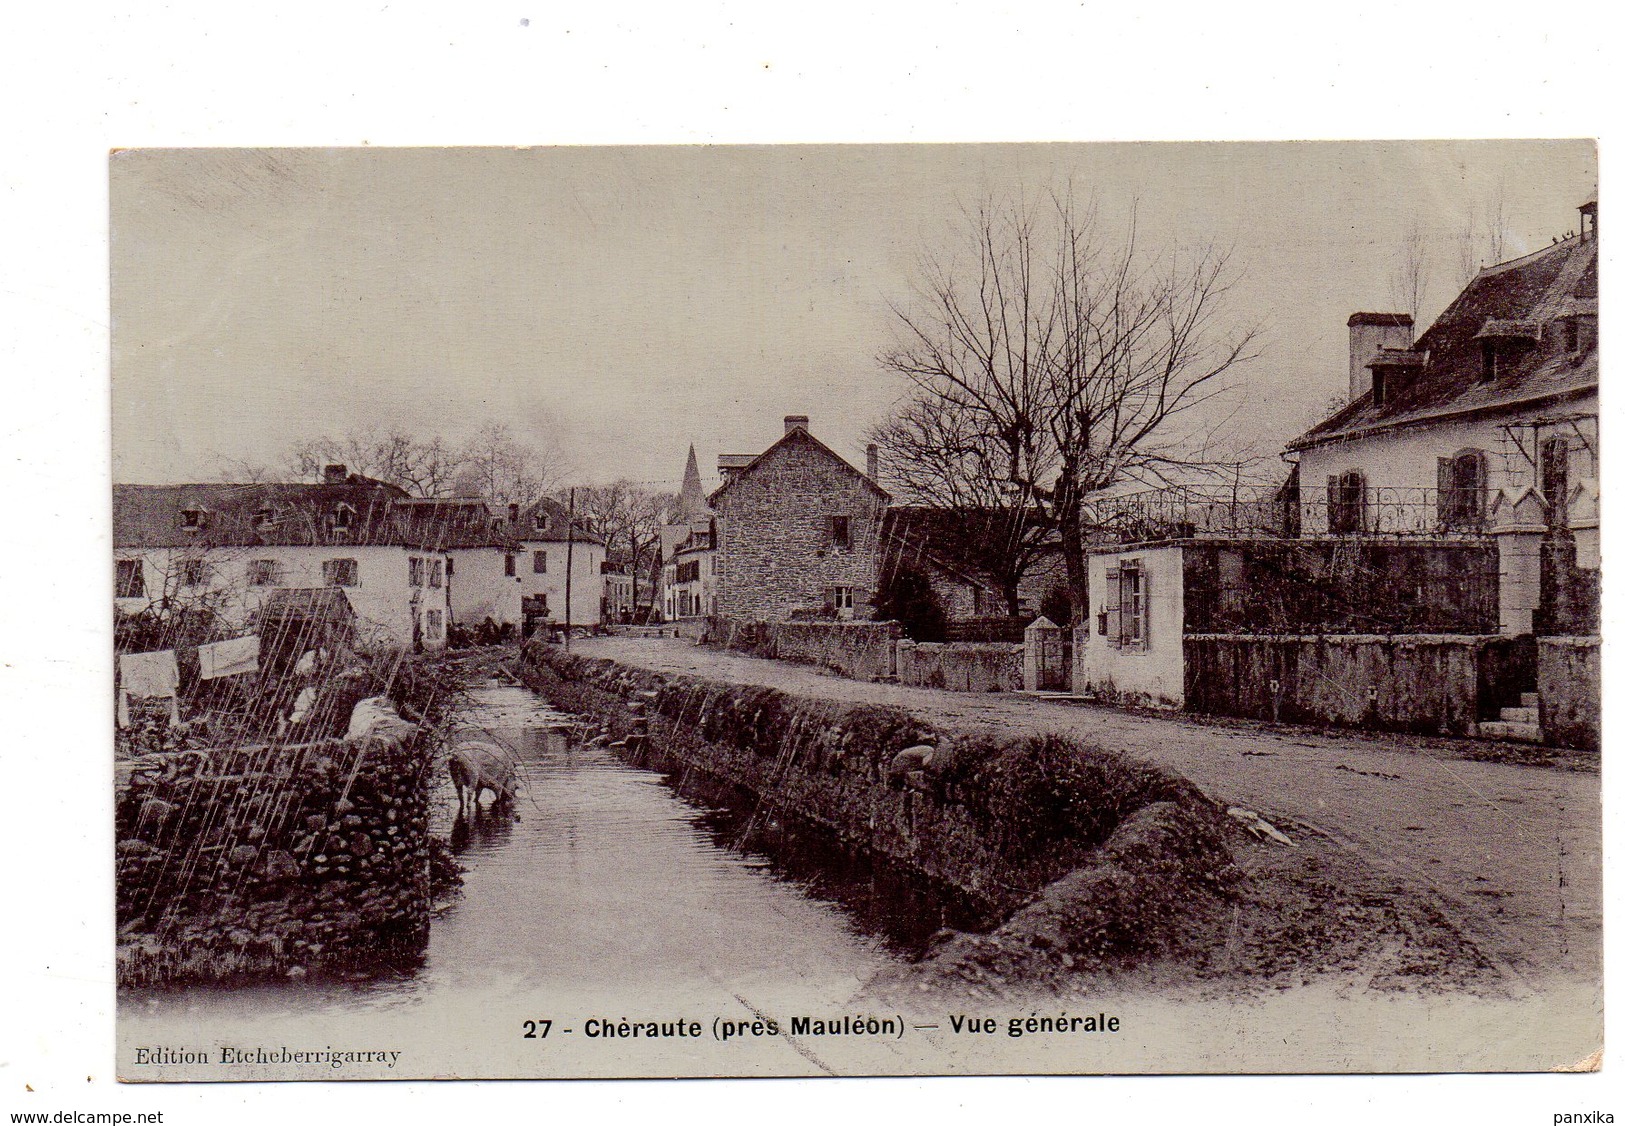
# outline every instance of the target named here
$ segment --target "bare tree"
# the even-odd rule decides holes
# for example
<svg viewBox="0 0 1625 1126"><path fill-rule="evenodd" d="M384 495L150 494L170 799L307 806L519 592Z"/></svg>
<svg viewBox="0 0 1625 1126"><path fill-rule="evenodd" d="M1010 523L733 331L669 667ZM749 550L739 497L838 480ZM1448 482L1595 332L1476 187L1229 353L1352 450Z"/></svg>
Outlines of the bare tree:
<svg viewBox="0 0 1625 1126"><path fill-rule="evenodd" d="M551 445L532 444L518 439L507 424L491 422L484 425L461 450L460 468L456 480L457 491L466 495L477 495L494 504L528 505L546 496L558 487L566 470L563 459Z"/></svg>
<svg viewBox="0 0 1625 1126"><path fill-rule="evenodd" d="M1142 246L1132 217L1121 236L1111 240L1098 230L1093 209L1078 210L1069 195L1051 194L1041 206L985 204L968 219L974 256L958 267L928 256L911 306L895 308L901 341L880 362L912 384L912 404L953 417L951 434L1005 491L1007 509L1028 507L1058 534L1077 618L1088 607L1084 498L1121 482L1210 470L1217 464L1214 424L1200 409L1228 389L1227 377L1256 355L1257 326L1232 322L1227 307L1235 271L1226 252L1210 246L1152 251ZM887 444L893 470L910 456L906 445Z"/></svg>
<svg viewBox="0 0 1625 1126"><path fill-rule="evenodd" d="M604 539L608 553L624 555L630 565L633 584L633 610L637 609L638 586L654 557L661 527L671 518L677 504L676 494L651 491L631 481L620 480L606 486L576 488L575 511Z"/></svg>
<svg viewBox="0 0 1625 1126"><path fill-rule="evenodd" d="M1416 324L1420 324L1430 281L1431 267L1425 235L1419 218L1414 218L1401 241L1400 249L1389 274L1390 301L1394 310L1409 313Z"/></svg>
<svg viewBox="0 0 1625 1126"><path fill-rule="evenodd" d="M414 496L433 498L451 495L456 476L464 461L463 453L453 449L438 435L422 439L398 427L385 430L358 429L336 436L319 436L298 442L289 451L287 459L289 469L296 477L317 478L328 464L344 464L350 471L398 485Z"/></svg>

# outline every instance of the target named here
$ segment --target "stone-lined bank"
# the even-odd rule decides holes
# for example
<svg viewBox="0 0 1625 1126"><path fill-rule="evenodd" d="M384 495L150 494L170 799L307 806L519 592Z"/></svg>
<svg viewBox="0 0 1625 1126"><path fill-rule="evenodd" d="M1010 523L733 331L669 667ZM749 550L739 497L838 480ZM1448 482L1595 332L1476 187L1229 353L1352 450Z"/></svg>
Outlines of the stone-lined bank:
<svg viewBox="0 0 1625 1126"><path fill-rule="evenodd" d="M772 689L665 675L536 644L527 646L519 675L556 707L592 718L634 764L747 792L767 808L824 828L850 849L874 856L965 897L991 929L990 935L944 935L926 961L974 977L982 964L1006 978L1022 977L1033 959L1079 968L1124 964L1181 947L1188 921L1223 899L1240 876L1224 843L1220 813L1190 782L1169 772L1058 736L938 729L900 710L797 697Z"/></svg>
<svg viewBox="0 0 1625 1126"><path fill-rule="evenodd" d="M121 985L142 986L270 975L417 959L428 940L432 848L428 830L428 774L434 747L417 726L401 720L387 700L362 700L352 721L353 737L289 746L255 746L139 755L131 761L115 807L117 858L118 977Z"/></svg>

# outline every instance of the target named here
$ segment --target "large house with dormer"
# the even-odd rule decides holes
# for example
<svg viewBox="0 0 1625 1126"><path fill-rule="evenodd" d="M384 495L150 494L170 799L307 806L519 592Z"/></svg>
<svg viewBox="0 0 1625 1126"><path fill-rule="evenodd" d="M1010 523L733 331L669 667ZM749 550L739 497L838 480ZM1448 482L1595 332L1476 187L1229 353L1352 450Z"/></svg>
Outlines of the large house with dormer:
<svg viewBox="0 0 1625 1126"><path fill-rule="evenodd" d="M1597 568L1598 278L1597 208L1594 202L1582 206L1580 232L1526 256L1483 269L1422 336L1413 339L1410 316L1359 312L1350 318L1349 400L1346 406L1288 445L1286 456L1296 464L1303 533L1484 532L1511 521L1572 533L1581 567Z"/></svg>
<svg viewBox="0 0 1625 1126"><path fill-rule="evenodd" d="M447 545L434 521L402 513L407 494L393 485L351 473L337 465L327 467L322 483L115 485L113 499L115 610L122 614L193 612L211 617L223 632L251 629L261 609L281 590L334 589L342 592L356 616L356 637L360 644L442 646L449 623Z"/></svg>

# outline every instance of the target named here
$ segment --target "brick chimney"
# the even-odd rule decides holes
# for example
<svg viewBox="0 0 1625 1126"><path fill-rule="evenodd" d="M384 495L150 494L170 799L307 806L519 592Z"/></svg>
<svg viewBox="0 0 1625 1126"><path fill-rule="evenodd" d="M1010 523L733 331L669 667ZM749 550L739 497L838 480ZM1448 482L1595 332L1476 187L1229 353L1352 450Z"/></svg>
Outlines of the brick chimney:
<svg viewBox="0 0 1625 1126"><path fill-rule="evenodd" d="M323 477L323 484L345 484L347 480L347 465L334 463L324 466Z"/></svg>
<svg viewBox="0 0 1625 1126"><path fill-rule="evenodd" d="M1371 376L1367 366L1382 348L1405 350L1411 346L1413 334L1413 317L1404 313L1378 313L1360 312L1352 315L1347 322L1349 330L1349 401L1353 402L1371 389Z"/></svg>
<svg viewBox="0 0 1625 1126"><path fill-rule="evenodd" d="M797 428L810 432L809 416L793 415L784 416L784 431L787 435Z"/></svg>
<svg viewBox="0 0 1625 1126"><path fill-rule="evenodd" d="M878 481L879 471L879 454L877 444L871 443L867 446L866 455L866 474L873 481Z"/></svg>

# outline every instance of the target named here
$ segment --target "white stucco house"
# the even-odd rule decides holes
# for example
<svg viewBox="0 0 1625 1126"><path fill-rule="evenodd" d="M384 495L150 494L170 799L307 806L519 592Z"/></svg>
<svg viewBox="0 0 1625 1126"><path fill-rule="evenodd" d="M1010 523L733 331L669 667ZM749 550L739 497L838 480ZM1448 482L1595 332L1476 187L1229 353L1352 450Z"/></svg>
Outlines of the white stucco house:
<svg viewBox="0 0 1625 1126"><path fill-rule="evenodd" d="M527 618L545 617L551 624L593 628L600 624L605 588L604 564L607 549L603 538L589 529L579 517L573 524L564 505L547 498L514 513L513 535L517 545L516 569Z"/></svg>
<svg viewBox="0 0 1625 1126"><path fill-rule="evenodd" d="M1597 567L1598 245L1595 202L1582 207L1580 233L1523 257L1483 269L1424 333L1414 339L1408 315L1359 313L1351 317L1348 405L1288 445L1286 457L1295 464L1303 533L1475 533L1512 519L1571 530L1582 565Z"/></svg>
<svg viewBox="0 0 1625 1126"><path fill-rule="evenodd" d="M447 598L448 556L443 548L402 519L396 505L407 498L399 488L330 466L322 484L246 484L114 485L113 504L115 608L120 614L194 612L213 616L223 630L241 632L252 628L259 609L278 590L339 588L356 614L357 638L362 644L444 646L450 611Z"/></svg>

